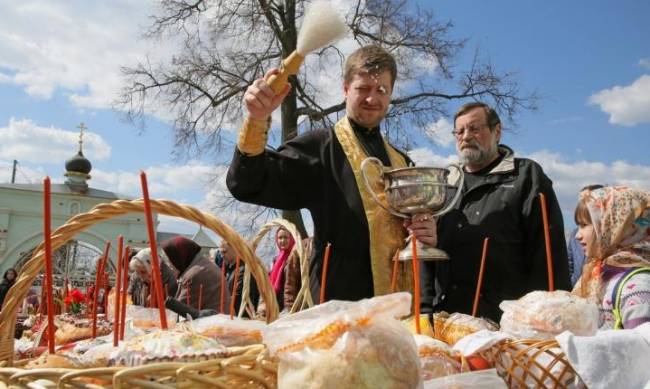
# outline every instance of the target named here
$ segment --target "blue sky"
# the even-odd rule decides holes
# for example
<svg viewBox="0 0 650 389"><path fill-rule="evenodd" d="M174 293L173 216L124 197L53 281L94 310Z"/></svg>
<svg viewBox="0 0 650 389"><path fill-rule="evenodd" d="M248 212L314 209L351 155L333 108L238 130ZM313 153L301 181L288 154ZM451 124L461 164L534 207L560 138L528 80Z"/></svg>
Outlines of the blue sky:
<svg viewBox="0 0 650 389"><path fill-rule="evenodd" d="M166 198L210 209L224 192L223 177L211 182L225 168L212 166L214 161L172 158L173 134L163 112L148 120L148 129L142 134L122 120L122 114L110 108L120 86L119 67L132 64L146 52L162 59L174 50L170 45L134 40L154 8L151 1L134 2L123 0L100 3L76 1L36 1L18 2L0 0L0 119L0 182L10 181L12 159L19 160L18 182L39 182L46 173L56 182L62 181L64 160L76 153L77 125L84 121L89 129L84 150L93 163L91 186L139 197L138 171L143 168L149 174L151 197ZM650 157L647 151L650 134L650 1L526 2L505 0L485 2L458 0L454 1L421 1L419 5L434 10L439 18L453 20L452 37L467 39L466 47L455 63L458 72L466 68L476 46L502 71L516 71L523 91L536 91L543 95L538 112L524 112L518 116L516 130L505 134L503 140L519 154L539 161L553 181L569 226L578 188L591 182L621 183L650 188ZM430 126L431 143L413 151L413 157L422 164L443 164L455 159L455 149L450 137L450 118L441 118ZM161 229L189 231L193 229L164 218ZM227 159L231 151L224 151L222 158ZM455 103L448 107L453 114ZM236 220L235 214L225 220Z"/></svg>
<svg viewBox="0 0 650 389"><path fill-rule="evenodd" d="M492 58L499 68L518 71L520 80L528 90L535 89L545 96L538 112L524 114L519 117L519 133L510 142L518 151L531 152L543 148L562 153L571 160L588 159L609 163L621 159L634 163L649 164L648 152L640 140L650 141L650 124L646 113L644 122L634 126L609 123L610 115L602 111L599 105L589 104L590 96L602 90L618 86L628 86L641 76L650 74L650 22L650 2L644 1L536 2L496 1L485 2L471 1L426 2L442 17L454 21L456 35L470 38L468 48L477 45ZM650 90L646 89L646 111L650 109L648 97Z"/></svg>

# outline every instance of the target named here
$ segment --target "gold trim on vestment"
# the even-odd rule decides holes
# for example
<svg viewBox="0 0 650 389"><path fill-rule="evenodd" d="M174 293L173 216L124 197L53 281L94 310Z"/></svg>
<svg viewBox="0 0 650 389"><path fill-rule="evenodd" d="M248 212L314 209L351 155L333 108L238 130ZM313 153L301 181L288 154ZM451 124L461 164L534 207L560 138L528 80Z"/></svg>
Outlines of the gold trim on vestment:
<svg viewBox="0 0 650 389"><path fill-rule="evenodd" d="M239 134L237 146L240 152L248 156L255 156L263 153L266 147L270 125L270 118L267 120L256 120L249 117L246 117Z"/></svg>
<svg viewBox="0 0 650 389"><path fill-rule="evenodd" d="M392 215L379 206L373 199L367 189L360 170L361 163L368 156L356 137L348 119L344 117L335 126L335 133L352 168L363 205L369 229L371 265L375 296L390 293L392 266L392 261L396 251L404 246L404 240L407 234L402 219ZM412 272L410 263L401 262L398 267L400 274L397 287L398 291L412 291ZM407 167L405 158L384 140L384 144L390 160L392 169ZM381 200L385 202L385 194L379 178L380 171L374 168L368 169L370 174L369 181L376 184L375 190Z"/></svg>

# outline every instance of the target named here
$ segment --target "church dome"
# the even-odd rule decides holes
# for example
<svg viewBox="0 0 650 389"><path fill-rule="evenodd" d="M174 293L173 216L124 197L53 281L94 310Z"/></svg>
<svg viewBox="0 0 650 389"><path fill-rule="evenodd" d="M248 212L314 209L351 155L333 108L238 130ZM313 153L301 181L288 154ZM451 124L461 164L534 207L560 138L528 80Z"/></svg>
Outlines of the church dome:
<svg viewBox="0 0 650 389"><path fill-rule="evenodd" d="M65 166L67 172L74 172L78 173L89 174L92 168L91 162L84 156L81 150L74 156L70 159L66 161Z"/></svg>

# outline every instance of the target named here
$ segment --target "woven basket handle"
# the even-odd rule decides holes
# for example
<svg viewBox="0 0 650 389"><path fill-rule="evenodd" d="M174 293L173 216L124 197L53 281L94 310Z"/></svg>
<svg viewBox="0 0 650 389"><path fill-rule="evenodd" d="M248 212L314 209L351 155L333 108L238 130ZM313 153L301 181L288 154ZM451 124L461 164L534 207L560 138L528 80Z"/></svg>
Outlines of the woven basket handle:
<svg viewBox="0 0 650 389"><path fill-rule="evenodd" d="M297 295L293 305L290 309L291 313L310 307L314 305L310 290L309 267L309 256L302 244L302 238L296 226L285 219L278 218L266 223L252 240L252 248L256 250L262 238L272 229L281 227L287 230L292 236L295 243L292 251L296 252L300 261L301 279L301 287Z"/></svg>
<svg viewBox="0 0 650 389"><path fill-rule="evenodd" d="M259 286L260 294L267 304L267 321L271 322L278 317L278 304L264 267L260 260L256 257L253 249L235 230L212 215L188 205L180 205L170 200L151 200L152 211L164 215L178 217L194 222L210 229L227 241L239 254ZM13 287L8 292L2 309L0 313L0 360L13 361L14 347L13 340L17 310L25 297L34 280L44 268L44 244L42 241L33 252L32 256L22 268ZM119 200L109 203L99 204L86 213L76 215L54 231L51 237L52 251L56 250L79 233L103 221L118 217L128 213L144 213L144 199L135 200Z"/></svg>

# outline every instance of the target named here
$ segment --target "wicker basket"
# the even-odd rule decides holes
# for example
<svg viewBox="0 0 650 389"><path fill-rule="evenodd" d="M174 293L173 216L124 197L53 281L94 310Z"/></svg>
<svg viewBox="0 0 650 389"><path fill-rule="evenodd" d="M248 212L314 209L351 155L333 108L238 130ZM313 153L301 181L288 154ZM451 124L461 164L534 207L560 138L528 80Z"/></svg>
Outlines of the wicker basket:
<svg viewBox="0 0 650 389"><path fill-rule="evenodd" d="M221 388L226 389L230 388L247 389L273 389L277 387L277 376L278 364L276 359L270 357L264 345L256 345L237 349L233 348L234 354L228 357L189 365L177 370L178 388Z"/></svg>
<svg viewBox="0 0 650 389"><path fill-rule="evenodd" d="M264 345L229 348L223 357L195 363L180 363L170 362L150 364L142 366L81 369L61 369L49 368L29 370L14 368L0 369L5 382L12 388L30 388L93 389L123 388L127 389L166 389L189 388L232 388L255 389L260 388L275 389L277 385L277 362L269 356Z"/></svg>
<svg viewBox="0 0 650 389"><path fill-rule="evenodd" d="M298 230L294 224L284 219L274 219L264 225L252 240L252 246L255 251L263 237L272 229L281 227L287 230L292 236L295 242L293 250L299 258L301 274L301 287L289 312L293 313L313 306L314 304L310 289L309 266L309 259L311 252L311 247L305 248L302 244L302 238ZM251 309L252 307L249 296L249 291L250 275L246 269L244 280L244 289L242 293L243 297L247 299L247 303L245 308L243 301L239 313L240 318L246 308Z"/></svg>
<svg viewBox="0 0 650 389"><path fill-rule="evenodd" d="M481 353L482 357L492 363L510 388L517 388L538 387L560 389L568 388L570 384L576 383L579 378L567 359L564 353L555 340L528 340L506 340Z"/></svg>
<svg viewBox="0 0 650 389"><path fill-rule="evenodd" d="M259 287L261 295L267 305L267 321L271 322L278 317L278 306L274 292L270 284L264 267L261 262L255 255L252 247L231 228L212 215L204 213L193 207L164 200L151 200L151 209L158 214L178 217L195 222L212 230L229 242L249 269ZM44 267L44 242L34 250L33 256L23 267L15 283L7 294L3 308L0 312L0 360L6 361L6 365L12 366L14 354L14 332L17 310L33 281ZM132 212L144 213L144 203L142 199L135 200L120 200L110 203L98 205L88 212L74 216L65 224L52 233L52 251L56 250L80 232L100 222ZM24 370L13 368L0 368L0 378L8 377L11 384L19 388L22 383L42 377L55 381L63 376L71 383L80 381L74 377L88 377L93 374L101 381L105 381L116 373L132 368L102 369L86 369L82 371L59 369L50 369ZM161 375L169 375L173 366L168 364L164 367L157 366ZM70 384L70 387L87 387Z"/></svg>

